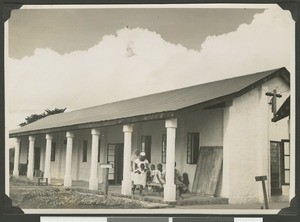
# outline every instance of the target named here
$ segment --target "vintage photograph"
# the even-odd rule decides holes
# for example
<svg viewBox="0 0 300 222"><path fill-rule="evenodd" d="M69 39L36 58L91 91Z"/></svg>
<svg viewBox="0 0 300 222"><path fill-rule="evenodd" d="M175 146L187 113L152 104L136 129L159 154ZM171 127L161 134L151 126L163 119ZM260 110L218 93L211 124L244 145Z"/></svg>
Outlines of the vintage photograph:
<svg viewBox="0 0 300 222"><path fill-rule="evenodd" d="M12 10L11 15L5 25L5 77L7 148L9 152L7 176L7 193L15 206L19 206L25 212L40 212L49 208L53 213L64 208L78 212L119 213L196 213L238 210L253 210L259 213L278 213L282 208L289 207L291 199L295 196L295 118L295 24L290 12L274 4L264 5L201 5L191 4L187 5L104 5L26 6Z"/></svg>

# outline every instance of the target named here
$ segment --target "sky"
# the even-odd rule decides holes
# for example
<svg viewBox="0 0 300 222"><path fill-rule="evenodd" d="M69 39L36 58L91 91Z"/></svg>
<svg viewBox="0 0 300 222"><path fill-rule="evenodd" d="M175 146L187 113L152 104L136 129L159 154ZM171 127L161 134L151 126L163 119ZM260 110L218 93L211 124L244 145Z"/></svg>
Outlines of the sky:
<svg viewBox="0 0 300 222"><path fill-rule="evenodd" d="M6 99L9 114L7 128L12 129L17 128L19 123L24 122L25 117L33 113L41 113L48 108L65 108L69 111L154 93L257 72L282 67L290 68L291 62L292 20L289 12L276 7L268 9L181 8L101 9L22 9L13 11L9 20L8 55L5 72L6 86Z"/></svg>

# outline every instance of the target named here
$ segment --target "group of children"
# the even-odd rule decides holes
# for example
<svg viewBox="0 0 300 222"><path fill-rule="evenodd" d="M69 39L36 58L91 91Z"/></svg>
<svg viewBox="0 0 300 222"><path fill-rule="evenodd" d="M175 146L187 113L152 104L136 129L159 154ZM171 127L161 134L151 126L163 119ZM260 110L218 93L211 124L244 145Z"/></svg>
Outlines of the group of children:
<svg viewBox="0 0 300 222"><path fill-rule="evenodd" d="M165 173L163 170L163 165L160 163L156 166L153 164L150 165L148 161L145 156L146 156L144 152L141 152L137 158L132 162L133 166L132 167L132 179L133 185L132 190L133 194L135 193L136 189L138 189L140 195L144 195L144 190L148 189L152 189L155 187L158 189L162 190L165 183ZM180 197L182 193L187 192L188 192L189 180L188 182L188 177L187 173L183 174L183 179L177 169L175 169L175 183L179 190ZM156 184L158 185L156 186L152 186Z"/></svg>
<svg viewBox="0 0 300 222"><path fill-rule="evenodd" d="M133 186L132 190L134 195L135 190L138 189L141 196L142 194L143 196L143 192L149 183L156 183L161 185L162 188L165 182L164 175L165 175L162 168L162 164L158 164L156 169L155 170L155 165L152 164L149 168L149 164L150 165L147 159L145 159L145 155L144 152L141 152L140 157L133 161L133 165L132 178Z"/></svg>

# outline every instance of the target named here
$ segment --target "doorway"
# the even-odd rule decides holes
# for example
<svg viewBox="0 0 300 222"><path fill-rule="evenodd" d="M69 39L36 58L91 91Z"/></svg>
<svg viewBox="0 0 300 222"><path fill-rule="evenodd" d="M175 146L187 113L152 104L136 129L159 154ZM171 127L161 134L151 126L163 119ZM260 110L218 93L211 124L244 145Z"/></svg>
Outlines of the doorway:
<svg viewBox="0 0 300 222"><path fill-rule="evenodd" d="M34 175L37 176L41 176L39 175L40 167L40 162L41 152L41 148L39 147L34 147Z"/></svg>
<svg viewBox="0 0 300 222"><path fill-rule="evenodd" d="M124 144L122 143L117 143L115 144L108 144L107 151L107 163L112 164L113 167L109 169L109 184L114 185L121 185L121 184L123 177L123 160Z"/></svg>

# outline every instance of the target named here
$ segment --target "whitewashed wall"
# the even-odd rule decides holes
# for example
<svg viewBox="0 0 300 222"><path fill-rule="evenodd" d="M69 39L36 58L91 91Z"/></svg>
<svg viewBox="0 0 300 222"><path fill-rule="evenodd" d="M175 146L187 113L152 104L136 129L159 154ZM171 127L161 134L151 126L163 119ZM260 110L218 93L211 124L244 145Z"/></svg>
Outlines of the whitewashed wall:
<svg viewBox="0 0 300 222"><path fill-rule="evenodd" d="M185 112L180 115L178 119L178 125L176 139L176 157L177 167L181 173L186 172L188 173L190 182L190 188L191 190L194 179L197 164L187 164L187 132L195 133L199 132L200 138L200 146L223 146L223 109L212 109L210 110L205 110Z"/></svg>
<svg viewBox="0 0 300 222"><path fill-rule="evenodd" d="M265 93L283 85L282 80L278 79L274 79L261 87L253 90L233 100L233 104L224 110L224 142L223 177L222 196L229 197L230 203L238 203L263 201L263 197L261 183L255 182L255 176L266 175L270 178L270 146L269 142L271 138L280 140L286 138L287 126L277 125L271 123L270 106L268 103L270 99ZM270 185L267 181L267 188L269 194L270 192Z"/></svg>

